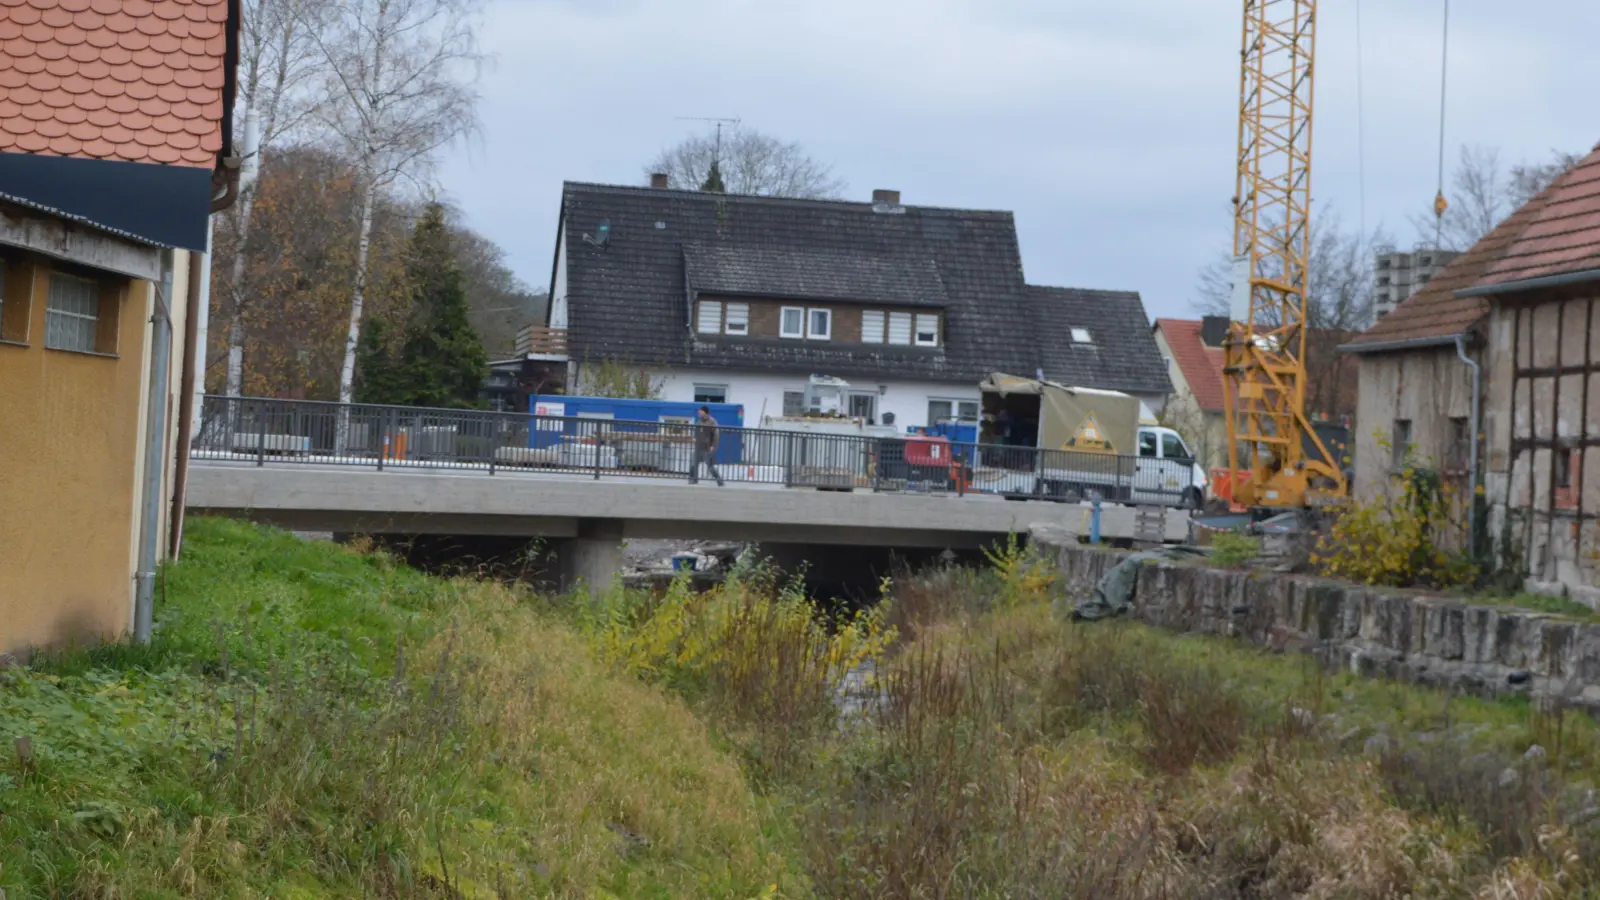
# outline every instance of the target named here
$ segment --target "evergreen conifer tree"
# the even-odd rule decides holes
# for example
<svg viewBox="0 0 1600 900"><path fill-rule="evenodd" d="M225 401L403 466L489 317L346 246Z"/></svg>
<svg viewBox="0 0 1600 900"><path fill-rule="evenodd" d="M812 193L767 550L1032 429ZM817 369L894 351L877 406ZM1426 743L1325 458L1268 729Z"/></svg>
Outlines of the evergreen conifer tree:
<svg viewBox="0 0 1600 900"><path fill-rule="evenodd" d="M452 248L442 205L430 202L414 230L407 253L407 276L412 298L412 318L401 350L397 390L400 404L454 408L477 408L487 373L487 357L480 339L470 324L462 274Z"/></svg>

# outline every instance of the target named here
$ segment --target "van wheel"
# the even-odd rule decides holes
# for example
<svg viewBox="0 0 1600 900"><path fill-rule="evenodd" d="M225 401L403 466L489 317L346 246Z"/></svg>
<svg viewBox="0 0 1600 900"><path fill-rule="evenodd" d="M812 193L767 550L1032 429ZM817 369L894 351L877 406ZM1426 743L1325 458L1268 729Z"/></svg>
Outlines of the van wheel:
<svg viewBox="0 0 1600 900"><path fill-rule="evenodd" d="M1204 506L1204 500L1203 495L1199 488L1193 487L1189 487L1184 492L1182 505L1184 509L1193 512L1198 512L1202 510Z"/></svg>

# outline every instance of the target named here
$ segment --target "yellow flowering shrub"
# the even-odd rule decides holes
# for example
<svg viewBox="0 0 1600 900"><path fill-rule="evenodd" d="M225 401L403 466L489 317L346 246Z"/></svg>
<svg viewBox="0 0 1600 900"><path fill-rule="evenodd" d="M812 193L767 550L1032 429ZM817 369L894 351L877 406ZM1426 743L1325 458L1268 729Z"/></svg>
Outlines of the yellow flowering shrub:
<svg viewBox="0 0 1600 900"><path fill-rule="evenodd" d="M1404 587L1411 586L1450 587L1476 582L1480 569L1465 553L1447 548L1445 536L1459 527L1454 513L1459 492L1443 480L1437 471L1408 453L1404 465L1383 496L1366 503L1355 502L1341 512L1329 531L1320 538L1310 562L1326 575L1376 586ZM1377 436L1380 450L1387 452L1392 446L1384 435Z"/></svg>

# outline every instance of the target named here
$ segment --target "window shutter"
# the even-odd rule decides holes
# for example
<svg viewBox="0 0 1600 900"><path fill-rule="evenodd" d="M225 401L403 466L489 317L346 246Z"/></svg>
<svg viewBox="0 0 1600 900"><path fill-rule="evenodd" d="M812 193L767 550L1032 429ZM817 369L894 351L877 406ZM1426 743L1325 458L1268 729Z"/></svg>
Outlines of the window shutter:
<svg viewBox="0 0 1600 900"><path fill-rule="evenodd" d="M701 300L699 304L698 332L708 334L716 334L721 332L722 318L722 303L718 301Z"/></svg>
<svg viewBox="0 0 1600 900"><path fill-rule="evenodd" d="M862 343L884 343L885 314L881 311L870 310L862 312Z"/></svg>
<svg viewBox="0 0 1600 900"><path fill-rule="evenodd" d="M889 344L906 345L911 344L912 314L896 312L889 315L888 340Z"/></svg>
<svg viewBox="0 0 1600 900"><path fill-rule="evenodd" d="M919 314L915 318L915 343L920 346L937 346L939 342L939 319L937 315Z"/></svg>
<svg viewBox="0 0 1600 900"><path fill-rule="evenodd" d="M741 302L736 303L730 302L726 308L726 333L730 335L746 335L749 331L749 304Z"/></svg>

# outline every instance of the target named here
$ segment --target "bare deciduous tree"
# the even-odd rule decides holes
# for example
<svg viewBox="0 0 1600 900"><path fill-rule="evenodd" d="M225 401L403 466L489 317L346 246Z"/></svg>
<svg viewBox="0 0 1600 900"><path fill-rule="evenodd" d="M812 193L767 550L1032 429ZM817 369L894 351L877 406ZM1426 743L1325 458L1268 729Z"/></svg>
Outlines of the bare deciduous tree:
<svg viewBox="0 0 1600 900"><path fill-rule="evenodd" d="M248 171L258 172L280 138L293 133L315 108L314 98L306 89L317 71L318 55L310 34L319 26L320 5L313 0L245 0L240 36L239 101L246 114L235 118L236 127L243 132L255 128L255 147L243 147L254 156L244 161ZM223 223L232 231L233 253L225 293L229 303L229 331L226 392L236 397L242 389L245 333L252 292L247 280L246 260L250 250L250 233L257 187L255 177L241 178L240 195ZM246 144L241 133L239 143Z"/></svg>
<svg viewBox="0 0 1600 900"><path fill-rule="evenodd" d="M373 212L380 193L402 177L416 181L440 149L472 130L476 124L476 78L482 59L474 31L480 0L327 0L327 24L313 36L326 64L329 99L320 118L354 161L360 201L357 251L339 393L341 403L352 401L356 357L367 287Z"/></svg>
<svg viewBox="0 0 1600 900"><path fill-rule="evenodd" d="M1372 323L1375 249L1388 241L1380 230L1366 236L1344 230L1339 215L1329 207L1318 211L1313 218L1307 267L1306 316L1306 403L1308 411L1334 415L1353 412L1354 387L1345 370L1349 363L1336 347ZM1230 255L1222 254L1198 272L1194 307L1205 315L1229 315L1232 279Z"/></svg>
<svg viewBox="0 0 1600 900"><path fill-rule="evenodd" d="M1465 251L1579 160L1579 156L1554 150L1544 163L1519 163L1507 169L1502 166L1499 152L1494 148L1464 145L1460 148L1458 161L1447 193L1448 207L1442 218L1436 218L1431 210L1411 216L1420 242L1450 250Z"/></svg>
<svg viewBox="0 0 1600 900"><path fill-rule="evenodd" d="M672 187L694 190L706 182L713 160L717 160L726 191L735 194L821 199L839 197L845 188L844 182L834 176L831 167L810 157L798 143L782 141L754 130L737 127L722 132L720 150L716 134L692 137L662 151L646 169L646 174L666 173Z"/></svg>

